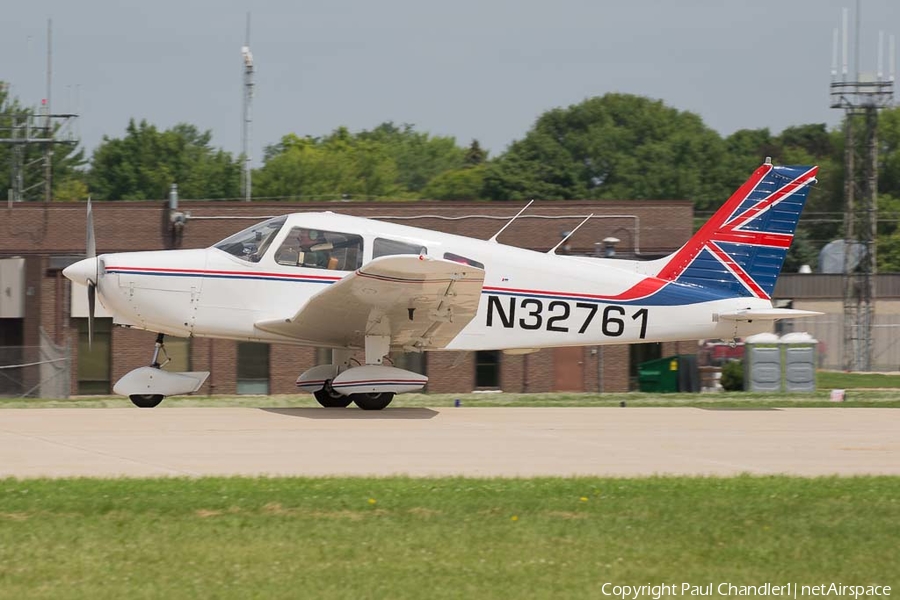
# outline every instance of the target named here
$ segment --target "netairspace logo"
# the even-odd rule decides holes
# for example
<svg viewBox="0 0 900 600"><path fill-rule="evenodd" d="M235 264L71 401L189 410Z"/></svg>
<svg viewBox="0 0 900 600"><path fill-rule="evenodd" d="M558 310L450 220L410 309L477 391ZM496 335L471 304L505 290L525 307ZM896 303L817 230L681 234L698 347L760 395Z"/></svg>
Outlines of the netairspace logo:
<svg viewBox="0 0 900 600"><path fill-rule="evenodd" d="M669 583L634 585L621 585L606 581L601 588L602 595L623 600L637 600L643 598L650 598L657 600L664 597L679 596L692 597L717 596L731 596L782 597L791 598L829 596L849 597L855 599L873 597L891 597L891 586L873 584L865 585L846 585L842 583L824 583L812 585L792 583L777 584L768 582L757 585L739 585L728 582L708 583L697 585L690 583Z"/></svg>

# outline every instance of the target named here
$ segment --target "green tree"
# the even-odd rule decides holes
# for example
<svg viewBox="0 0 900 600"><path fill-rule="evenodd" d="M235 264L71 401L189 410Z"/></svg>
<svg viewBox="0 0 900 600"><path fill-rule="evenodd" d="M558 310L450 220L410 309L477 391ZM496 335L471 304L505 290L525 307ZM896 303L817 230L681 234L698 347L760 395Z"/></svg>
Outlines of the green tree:
<svg viewBox="0 0 900 600"><path fill-rule="evenodd" d="M340 127L324 138L303 137L288 133L279 143L266 148L264 163L255 176L255 189L260 196L314 199L348 198L353 199L418 198L430 181L441 174L465 166L465 150L456 146L455 138L435 136L415 131L411 125L396 126L388 121L370 131L366 130L353 134L345 127Z"/></svg>
<svg viewBox="0 0 900 600"><path fill-rule="evenodd" d="M397 169L396 185L402 190L413 193L421 191L431 179L444 172L462 167L466 156L466 150L457 146L455 138L446 136L432 136L424 132L417 132L411 124L404 124L399 127L391 122L384 122L370 131L361 131L356 137L360 140L372 141L382 146L385 153L393 159Z"/></svg>
<svg viewBox="0 0 900 600"><path fill-rule="evenodd" d="M422 192L423 198L441 200L476 200L482 198L483 194L486 166L481 164L444 172L432 179Z"/></svg>
<svg viewBox="0 0 900 600"><path fill-rule="evenodd" d="M524 139L512 143L507 152L492 163L485 177L486 194L492 199L522 199L530 197L549 199L587 198L649 199L692 199L701 204L720 199L723 192L712 167L721 159L723 146L718 134L704 125L697 115L667 107L661 101L625 94L606 94L563 109L554 109L542 114Z"/></svg>
<svg viewBox="0 0 900 600"><path fill-rule="evenodd" d="M320 199L355 198L374 199L382 197L398 197L401 191L396 183L397 169L395 161L385 150L384 145L370 139L362 140L354 137L344 128L339 128L325 138L299 137L294 134L285 135L278 145L267 149L264 165L256 173L254 181L255 195L262 197L288 197L298 199Z"/></svg>
<svg viewBox="0 0 900 600"><path fill-rule="evenodd" d="M466 151L464 161L467 166L475 166L483 164L488 159L488 153L482 149L477 139L473 139L469 147Z"/></svg>
<svg viewBox="0 0 900 600"><path fill-rule="evenodd" d="M239 195L240 163L229 153L211 146L211 131L201 132L194 126L182 123L162 132L144 120L137 124L133 119L129 121L124 138L110 138L105 136L93 155L88 183L91 192L96 199L112 200L165 199L172 183L178 183L180 195L185 198L233 198Z"/></svg>

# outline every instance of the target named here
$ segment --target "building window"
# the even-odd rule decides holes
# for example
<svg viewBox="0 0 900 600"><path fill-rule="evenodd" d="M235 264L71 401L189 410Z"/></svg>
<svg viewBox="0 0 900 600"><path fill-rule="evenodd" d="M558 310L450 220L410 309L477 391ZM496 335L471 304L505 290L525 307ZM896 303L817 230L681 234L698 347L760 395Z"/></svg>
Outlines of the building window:
<svg viewBox="0 0 900 600"><path fill-rule="evenodd" d="M88 318L83 318L74 319L78 334L77 394L83 395L106 394L111 393L111 340L112 318L94 318L93 344L89 344L88 329Z"/></svg>
<svg viewBox="0 0 900 600"><path fill-rule="evenodd" d="M257 394L264 395L269 393L269 344L252 342L238 342L237 351L237 394Z"/></svg>
<svg viewBox="0 0 900 600"><path fill-rule="evenodd" d="M477 351L475 357L475 382L476 388L500 388L500 351Z"/></svg>
<svg viewBox="0 0 900 600"><path fill-rule="evenodd" d="M395 367L424 375L426 374L426 352L392 352L389 356L391 364Z"/></svg>
<svg viewBox="0 0 900 600"><path fill-rule="evenodd" d="M191 371L190 352L190 338L184 338L171 336L167 336L164 345L166 356L160 356L160 363L167 359L169 360L162 367L164 370L172 372L186 372Z"/></svg>

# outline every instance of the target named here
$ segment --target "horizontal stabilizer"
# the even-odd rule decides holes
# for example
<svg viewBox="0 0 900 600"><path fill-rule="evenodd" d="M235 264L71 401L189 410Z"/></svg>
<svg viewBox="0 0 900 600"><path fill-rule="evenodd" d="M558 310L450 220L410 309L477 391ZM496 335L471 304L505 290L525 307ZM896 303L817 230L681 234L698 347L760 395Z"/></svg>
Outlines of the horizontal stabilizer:
<svg viewBox="0 0 900 600"><path fill-rule="evenodd" d="M824 314L820 312L803 310L772 308L770 309L749 309L741 310L714 315L714 321L740 321L749 322L754 320L773 321L782 319L803 318L817 316Z"/></svg>

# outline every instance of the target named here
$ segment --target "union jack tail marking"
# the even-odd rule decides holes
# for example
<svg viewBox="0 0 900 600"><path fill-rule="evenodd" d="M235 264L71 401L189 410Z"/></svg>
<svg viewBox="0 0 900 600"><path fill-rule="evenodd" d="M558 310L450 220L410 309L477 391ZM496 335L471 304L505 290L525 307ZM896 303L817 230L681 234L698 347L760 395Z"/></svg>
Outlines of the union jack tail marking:
<svg viewBox="0 0 900 600"><path fill-rule="evenodd" d="M657 275L660 279L680 283L718 289L737 296L752 296L766 299L770 298L794 234L802 210L815 177L818 167L794 166L790 167L774 166L767 163L758 168L753 174L694 236L666 262Z"/></svg>

